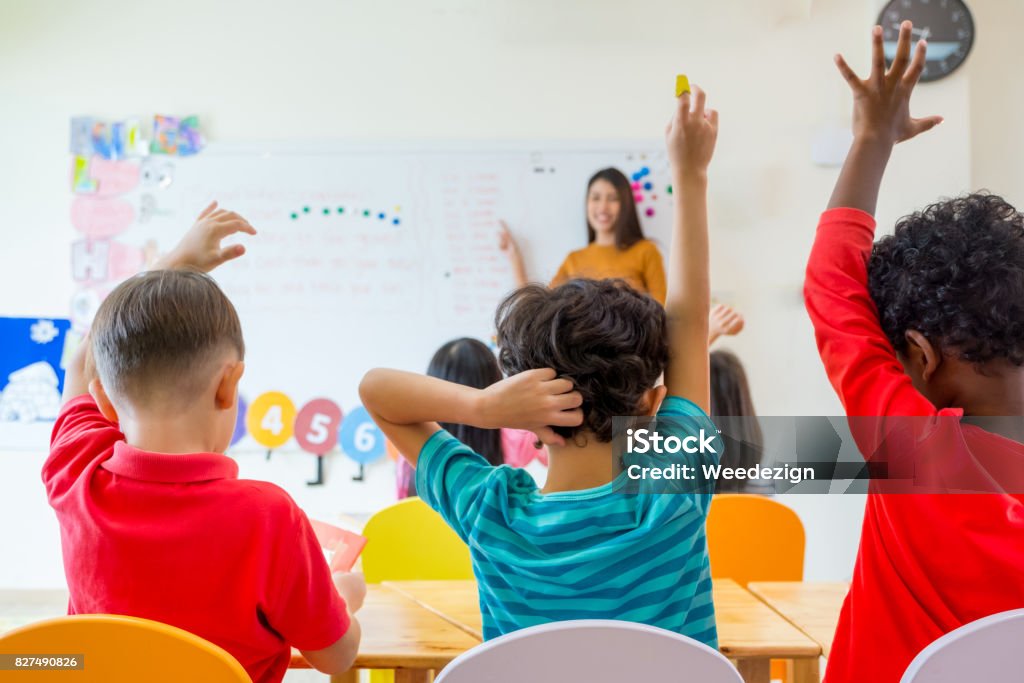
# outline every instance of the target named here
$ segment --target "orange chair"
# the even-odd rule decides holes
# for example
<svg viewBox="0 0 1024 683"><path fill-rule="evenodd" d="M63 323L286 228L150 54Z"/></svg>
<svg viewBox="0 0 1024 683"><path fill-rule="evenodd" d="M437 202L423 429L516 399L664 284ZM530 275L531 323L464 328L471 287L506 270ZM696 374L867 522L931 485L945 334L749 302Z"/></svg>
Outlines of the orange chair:
<svg viewBox="0 0 1024 683"><path fill-rule="evenodd" d="M719 494L713 498L707 521L707 535L712 577L732 579L744 586L751 581L799 581L803 579L805 536L803 525L796 513L787 506L767 497L748 494Z"/></svg>
<svg viewBox="0 0 1024 683"><path fill-rule="evenodd" d="M806 540L802 522L791 508L768 497L748 494L718 494L713 497L706 524L712 578L729 578L744 586L753 581L802 581ZM772 680L792 680L792 676L787 675L786 662L773 659L771 673Z"/></svg>
<svg viewBox="0 0 1024 683"><path fill-rule="evenodd" d="M0 654L77 655L83 658L83 669L75 671L25 671L22 676L26 681L81 681L91 683L115 683L144 680L148 683L177 683L181 681L201 681L215 683L252 683L243 667L225 650L187 631L158 622L128 616L92 614L60 617L30 624L10 631L0 636Z"/></svg>

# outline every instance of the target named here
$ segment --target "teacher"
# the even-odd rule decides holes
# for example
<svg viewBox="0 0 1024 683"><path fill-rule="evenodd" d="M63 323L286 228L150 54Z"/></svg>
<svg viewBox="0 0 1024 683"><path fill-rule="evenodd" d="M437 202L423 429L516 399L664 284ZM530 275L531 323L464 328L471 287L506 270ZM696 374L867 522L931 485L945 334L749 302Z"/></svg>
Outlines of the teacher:
<svg viewBox="0 0 1024 683"><path fill-rule="evenodd" d="M553 288L573 278L598 279L621 278L637 291L649 295L663 305L666 295L666 281L662 256L655 244L644 237L637 211L631 186L626 176L616 168L606 168L595 173L588 182L586 197L586 213L589 245L567 255L550 284ZM520 251L506 224L502 221L500 249L508 255L518 287L525 285L528 279Z"/></svg>

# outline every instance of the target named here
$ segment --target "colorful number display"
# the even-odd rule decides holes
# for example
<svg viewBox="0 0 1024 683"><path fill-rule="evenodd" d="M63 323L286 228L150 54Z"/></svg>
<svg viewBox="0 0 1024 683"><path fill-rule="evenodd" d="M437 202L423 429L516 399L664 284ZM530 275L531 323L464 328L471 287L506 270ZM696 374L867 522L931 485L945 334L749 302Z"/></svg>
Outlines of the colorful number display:
<svg viewBox="0 0 1024 683"><path fill-rule="evenodd" d="M286 395L280 392L268 392L257 397L249 407L246 416L246 426L248 431L257 442L267 448L276 448L285 444L293 436L296 416L296 409L292 400Z"/></svg>
<svg viewBox="0 0 1024 683"><path fill-rule="evenodd" d="M385 455L385 438L364 407L359 406L348 414L342 422L340 433L340 445L345 454L360 465L365 465Z"/></svg>
<svg viewBox="0 0 1024 683"><path fill-rule="evenodd" d="M342 421L342 409L334 402L325 398L318 398L310 401L300 410L295 420L295 437L301 448L306 451L318 455L323 455L333 449L338 442L339 434L339 427Z"/></svg>

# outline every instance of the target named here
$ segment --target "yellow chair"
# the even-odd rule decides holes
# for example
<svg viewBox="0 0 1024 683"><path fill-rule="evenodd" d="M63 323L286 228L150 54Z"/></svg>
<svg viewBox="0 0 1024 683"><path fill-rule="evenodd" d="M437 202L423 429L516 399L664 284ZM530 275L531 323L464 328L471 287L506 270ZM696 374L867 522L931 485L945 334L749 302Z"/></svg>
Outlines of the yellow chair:
<svg viewBox="0 0 1024 683"><path fill-rule="evenodd" d="M801 581L803 577L805 546L805 532L801 521L795 511L783 504L763 496L747 494L719 494L713 497L706 525L712 578L729 578L744 586L753 581ZM786 662L772 660L771 680L792 681Z"/></svg>
<svg viewBox="0 0 1024 683"><path fill-rule="evenodd" d="M158 622L128 616L92 614L68 616L36 622L0 635L0 654L75 655L83 657L84 669L75 671L24 671L18 680L35 681L81 681L91 683L114 683L145 680L149 683L177 683L181 681L201 681L215 683L252 683L243 667L225 650L187 631Z"/></svg>
<svg viewBox="0 0 1024 683"><path fill-rule="evenodd" d="M361 557L363 572L368 583L403 580L461 580L473 578L469 548L442 519L419 498L413 497L401 501L377 512L368 520L363 530L367 543Z"/></svg>
<svg viewBox="0 0 1024 683"><path fill-rule="evenodd" d="M411 497L379 511L369 518L362 532L367 542L361 556L362 570L368 583L404 580L462 580L474 578L468 547L438 514L417 497ZM391 683L394 679L392 670L370 670L370 683Z"/></svg>

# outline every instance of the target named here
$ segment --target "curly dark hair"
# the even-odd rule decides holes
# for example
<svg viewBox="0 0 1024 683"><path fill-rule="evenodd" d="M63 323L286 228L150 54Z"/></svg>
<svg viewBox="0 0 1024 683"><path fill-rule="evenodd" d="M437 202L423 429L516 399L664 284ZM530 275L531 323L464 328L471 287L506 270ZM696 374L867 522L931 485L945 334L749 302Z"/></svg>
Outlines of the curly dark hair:
<svg viewBox="0 0 1024 683"><path fill-rule="evenodd" d="M568 439L588 429L601 442L612 441L612 417L634 415L645 391L653 387L665 368L668 358L665 311L657 301L632 289L623 280L594 280L574 279L552 289L539 285L527 285L508 296L498 308L496 320L500 365L509 376L531 369L550 367L571 380L583 397L584 424L576 428L554 427L555 432Z"/></svg>
<svg viewBox="0 0 1024 683"><path fill-rule="evenodd" d="M906 331L913 329L966 361L982 365L1000 358L1018 366L1024 364L1024 216L1000 196L982 192L938 202L899 220L892 235L881 238L874 246L868 264L869 292L879 312L882 327L897 352L907 352Z"/></svg>

